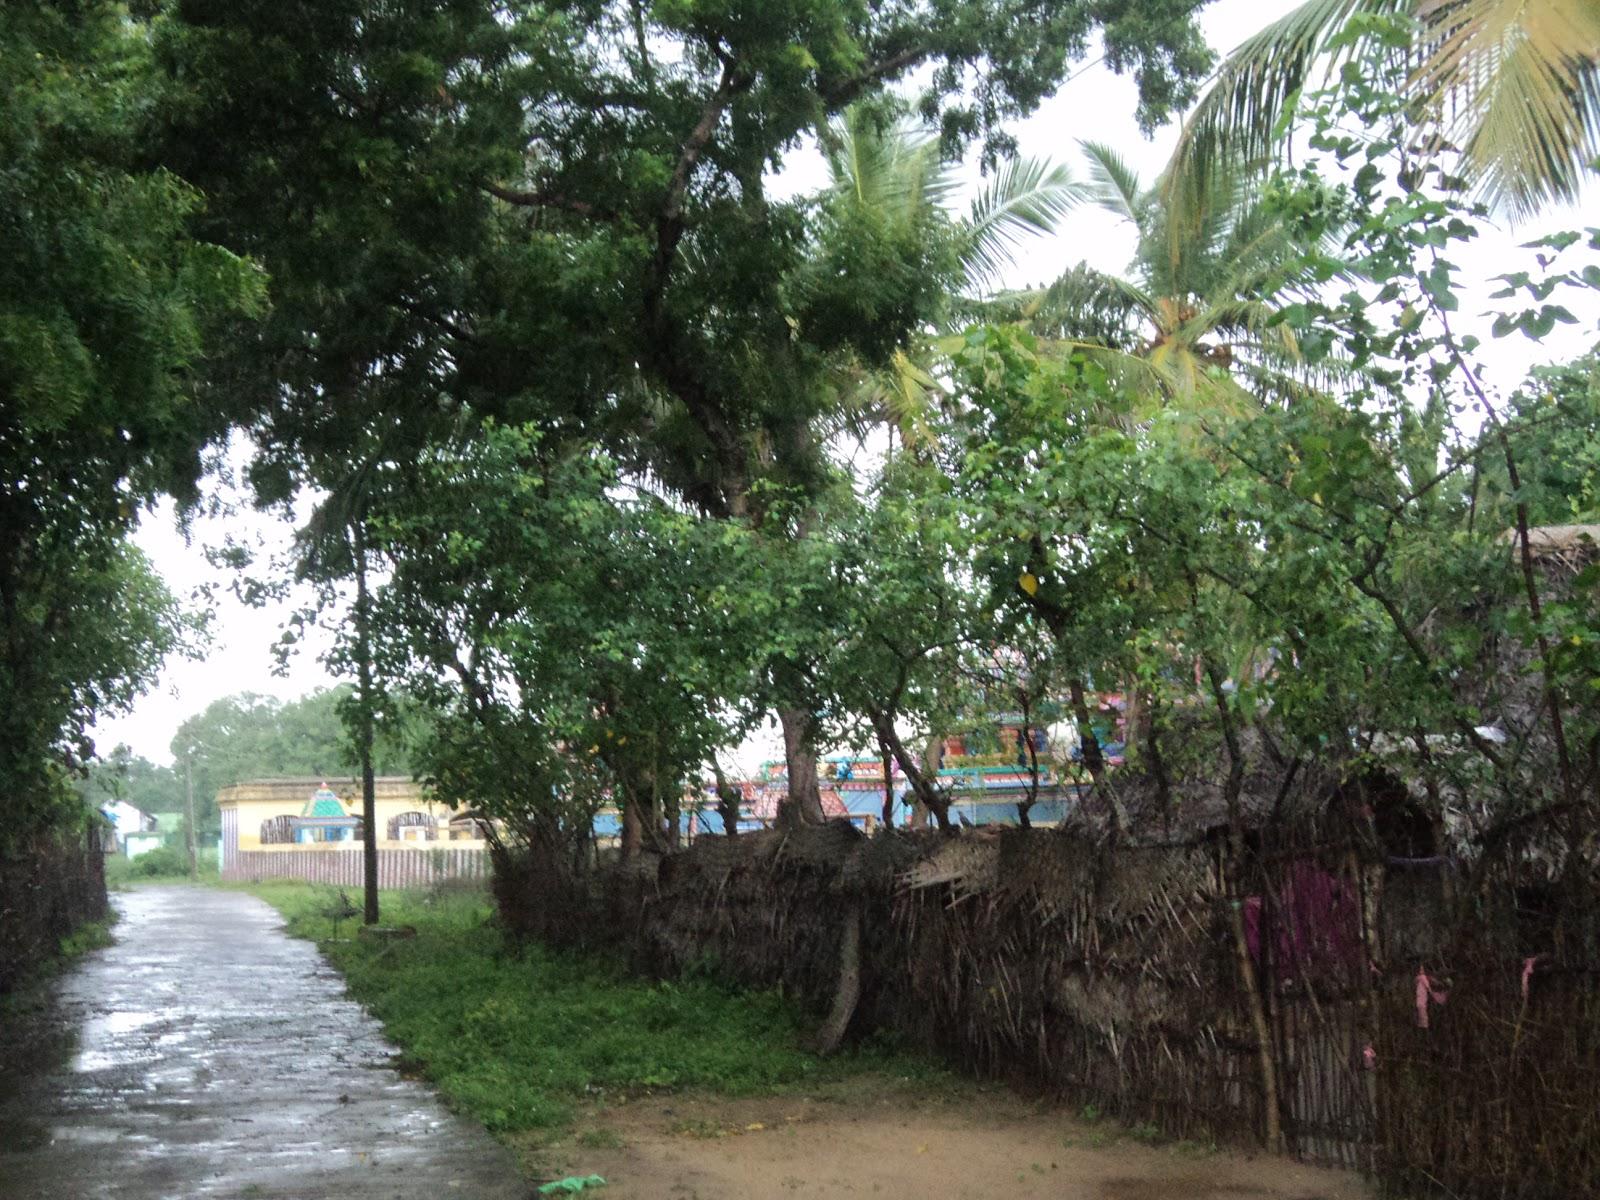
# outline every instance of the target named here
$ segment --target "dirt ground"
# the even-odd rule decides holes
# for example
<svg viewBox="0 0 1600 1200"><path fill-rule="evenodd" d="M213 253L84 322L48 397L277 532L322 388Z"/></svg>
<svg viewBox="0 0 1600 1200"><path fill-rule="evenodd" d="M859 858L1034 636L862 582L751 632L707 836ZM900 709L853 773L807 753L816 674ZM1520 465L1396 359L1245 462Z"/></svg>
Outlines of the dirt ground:
<svg viewBox="0 0 1600 1200"><path fill-rule="evenodd" d="M868 1080L832 1097L735 1100L661 1096L596 1109L565 1144L547 1149L546 1163L575 1174L602 1174L610 1185L597 1195L613 1200L759 1200L769 1197L872 1197L876 1200L994 1200L999 1197L1067 1200L1369 1200L1369 1190L1353 1175L1189 1144L1152 1144L1109 1122L1086 1122L1056 1107L1029 1102L1003 1090L962 1086L947 1093L917 1094L890 1080Z"/></svg>

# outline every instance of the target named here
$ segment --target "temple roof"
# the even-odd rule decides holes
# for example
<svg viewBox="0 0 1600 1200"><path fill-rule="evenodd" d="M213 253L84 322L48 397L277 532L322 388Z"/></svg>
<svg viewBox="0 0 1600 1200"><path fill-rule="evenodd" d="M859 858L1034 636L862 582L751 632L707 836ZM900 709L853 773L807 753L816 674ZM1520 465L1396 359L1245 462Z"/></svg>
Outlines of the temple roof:
<svg viewBox="0 0 1600 1200"><path fill-rule="evenodd" d="M344 817L348 816L343 804L335 793L324 784L312 796L307 802L301 813L302 817Z"/></svg>

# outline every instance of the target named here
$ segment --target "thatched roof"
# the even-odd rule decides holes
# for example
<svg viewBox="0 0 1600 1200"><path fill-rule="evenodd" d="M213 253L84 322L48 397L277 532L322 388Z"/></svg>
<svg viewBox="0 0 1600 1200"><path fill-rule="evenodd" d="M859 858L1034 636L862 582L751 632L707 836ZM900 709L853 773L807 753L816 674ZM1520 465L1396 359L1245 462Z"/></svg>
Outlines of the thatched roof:
<svg viewBox="0 0 1600 1200"><path fill-rule="evenodd" d="M1194 842L1229 826L1230 816L1225 784L1227 768L1220 762L1212 775L1171 780L1164 794L1157 780L1147 773L1125 770L1114 775L1109 783L1127 816L1131 840L1156 844ZM1340 793L1341 777L1327 764L1304 762L1294 765L1255 760L1243 781L1237 806L1245 829L1262 829L1275 824L1307 824L1321 821L1329 812L1331 801ZM1089 802L1083 806L1089 819L1104 821L1110 804Z"/></svg>
<svg viewBox="0 0 1600 1200"><path fill-rule="evenodd" d="M1537 557L1558 554L1564 555L1578 553L1592 555L1600 543L1600 524L1571 524L1532 527L1529 532L1530 551ZM1501 532L1498 540L1510 544L1517 544L1518 532L1514 527Z"/></svg>
<svg viewBox="0 0 1600 1200"><path fill-rule="evenodd" d="M1600 558L1600 524L1568 524L1532 527L1529 531L1529 551L1541 574L1559 588L1565 587L1566 581ZM1515 554L1520 544L1517 529L1511 528L1498 535L1497 542L1510 546Z"/></svg>

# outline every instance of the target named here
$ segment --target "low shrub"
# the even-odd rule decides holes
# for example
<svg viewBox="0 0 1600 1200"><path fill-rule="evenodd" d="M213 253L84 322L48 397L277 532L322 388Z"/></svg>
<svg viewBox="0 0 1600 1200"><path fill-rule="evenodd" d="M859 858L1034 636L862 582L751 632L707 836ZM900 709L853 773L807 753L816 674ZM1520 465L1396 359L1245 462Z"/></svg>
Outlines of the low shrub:
<svg viewBox="0 0 1600 1200"><path fill-rule="evenodd" d="M134 878L146 879L164 876L188 875L187 853L177 848L164 846L149 850L132 859L130 863L129 875Z"/></svg>

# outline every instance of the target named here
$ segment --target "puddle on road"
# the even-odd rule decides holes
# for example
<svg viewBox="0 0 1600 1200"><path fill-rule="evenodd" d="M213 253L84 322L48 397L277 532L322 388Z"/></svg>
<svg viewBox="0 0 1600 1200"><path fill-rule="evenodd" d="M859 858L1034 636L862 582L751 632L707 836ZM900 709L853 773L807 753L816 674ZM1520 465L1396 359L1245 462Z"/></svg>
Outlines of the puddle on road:
<svg viewBox="0 0 1600 1200"><path fill-rule="evenodd" d="M91 1037L101 1032L113 1036L133 1032L162 1020L163 1014L152 1011L117 1011L92 1017L85 1025Z"/></svg>
<svg viewBox="0 0 1600 1200"><path fill-rule="evenodd" d="M133 1050L126 1047L116 1047L107 1049L80 1049L71 1062L71 1070L78 1074L90 1074L131 1067L159 1060L162 1056L157 1050Z"/></svg>
<svg viewBox="0 0 1600 1200"><path fill-rule="evenodd" d="M72 1059L71 1070L80 1074L96 1072L158 1060L163 1055L156 1048L153 1033L142 1040L131 1037L167 1019L162 1013L148 1010L119 1010L90 1016L84 1023L77 1052Z"/></svg>

